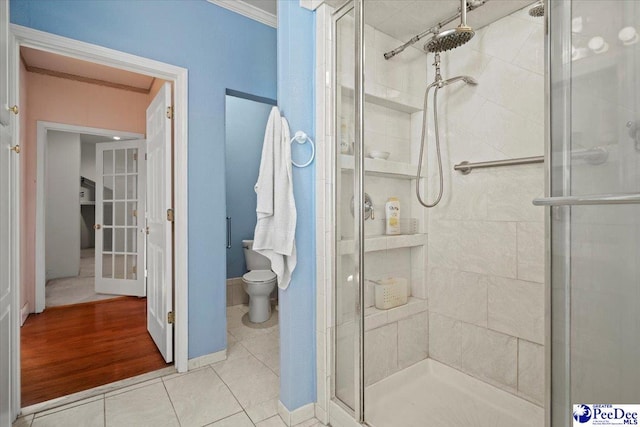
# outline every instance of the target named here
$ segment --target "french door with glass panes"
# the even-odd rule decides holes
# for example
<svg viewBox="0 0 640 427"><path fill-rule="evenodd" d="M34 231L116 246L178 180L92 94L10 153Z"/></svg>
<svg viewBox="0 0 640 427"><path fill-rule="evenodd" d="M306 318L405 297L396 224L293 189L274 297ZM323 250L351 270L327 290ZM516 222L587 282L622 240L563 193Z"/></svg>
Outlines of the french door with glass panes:
<svg viewBox="0 0 640 427"><path fill-rule="evenodd" d="M97 144L96 155L97 182L96 188L95 261L95 289L97 293L137 296L146 296L144 255L146 231L145 216L145 179L146 175L144 158L145 148L145 140L102 143Z"/></svg>

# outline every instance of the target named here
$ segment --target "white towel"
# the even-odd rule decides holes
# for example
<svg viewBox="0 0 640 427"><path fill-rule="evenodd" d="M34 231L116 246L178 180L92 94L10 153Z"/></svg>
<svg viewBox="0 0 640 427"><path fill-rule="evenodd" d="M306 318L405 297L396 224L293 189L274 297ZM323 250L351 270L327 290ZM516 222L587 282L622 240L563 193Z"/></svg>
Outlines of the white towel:
<svg viewBox="0 0 640 427"><path fill-rule="evenodd" d="M254 233L253 249L270 259L272 269L277 275L278 285L282 290L287 288L297 261L295 242L295 234L297 215L293 191L289 125L286 119L281 117L277 107L273 107L270 114L265 133L258 179L255 188L257 195L257 222Z"/></svg>

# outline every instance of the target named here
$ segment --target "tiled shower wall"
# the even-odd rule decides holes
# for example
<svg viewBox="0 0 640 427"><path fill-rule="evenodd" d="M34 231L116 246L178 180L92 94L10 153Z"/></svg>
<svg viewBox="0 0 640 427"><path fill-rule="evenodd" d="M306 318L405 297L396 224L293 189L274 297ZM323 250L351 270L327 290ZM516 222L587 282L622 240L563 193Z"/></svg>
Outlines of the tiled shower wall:
<svg viewBox="0 0 640 427"><path fill-rule="evenodd" d="M544 237L543 208L533 206L531 201L544 193L543 165L517 166L474 170L468 176L453 171L453 165L465 161L473 162L543 155L544 146L543 21L530 18L524 9L481 29L470 43L454 51L442 54L442 71L444 79L463 74L473 76L479 83L476 87L458 83L438 92L444 167L444 196L440 205L428 211L428 265L429 353L430 357L540 405L544 396ZM431 132L429 156L429 201L438 190L437 166L435 162L434 136ZM430 82L435 73L430 69Z"/></svg>
<svg viewBox="0 0 640 427"><path fill-rule="evenodd" d="M385 377L427 356L541 405L544 392L544 237L543 210L531 206L531 200L544 192L543 167L539 165L477 170L466 176L453 174L452 165L463 161L494 160L543 154L544 141L543 32L542 22L529 18L524 10L480 30L474 40L466 46L442 56L443 78L465 73L474 76L480 84L474 88L460 84L440 91L440 117L445 178L445 197L436 209L416 209L415 196L409 194L412 215L421 216L421 232L427 232L428 246L411 249L412 277L421 278L417 267L427 269L426 287L413 286L412 295L428 299L428 312L418 298L409 308L410 317L400 321L390 312L370 316L366 323L368 347L365 352L368 383ZM333 144L337 144L331 128L331 87L327 78L317 78L317 127L325 132L320 136L317 171L318 333L318 409L325 409L329 399L330 365L335 343L326 340L332 335L332 295L335 286L330 280L336 255L334 250L331 194L335 191L332 172ZM426 57L417 49L409 49L391 61L381 60L381 53L399 45L399 41L366 26L367 56L365 85L367 93L421 109L424 88L434 77L431 67L425 81L425 64L433 63L433 56ZM389 109L366 104L365 141L376 142L367 148L379 148L380 143L394 137L388 124L395 112L383 120L378 117ZM330 54L332 41L328 32L331 20L328 7L318 8L318 41L318 77L331 72ZM397 160L416 164L419 134L422 117L419 111L411 115L411 157L405 150ZM350 372L336 372L351 389L345 395L355 394ZM353 65L347 56L338 71L346 76ZM430 177L436 170L432 149L428 153ZM352 47L351 30L343 33L343 43ZM437 189L437 181L430 178L429 201ZM338 352L335 356L353 359L354 355ZM368 253L369 267L379 268ZM433 148L432 124L429 145ZM387 129L378 128L386 121Z"/></svg>

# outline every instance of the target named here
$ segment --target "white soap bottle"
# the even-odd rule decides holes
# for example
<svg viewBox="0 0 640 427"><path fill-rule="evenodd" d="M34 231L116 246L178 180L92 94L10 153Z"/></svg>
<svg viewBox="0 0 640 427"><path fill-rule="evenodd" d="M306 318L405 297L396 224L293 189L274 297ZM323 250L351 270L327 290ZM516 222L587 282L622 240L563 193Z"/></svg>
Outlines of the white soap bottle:
<svg viewBox="0 0 640 427"><path fill-rule="evenodd" d="M397 235L401 234L400 221L400 207L399 198L392 197L388 199L385 205L386 221L386 235Z"/></svg>

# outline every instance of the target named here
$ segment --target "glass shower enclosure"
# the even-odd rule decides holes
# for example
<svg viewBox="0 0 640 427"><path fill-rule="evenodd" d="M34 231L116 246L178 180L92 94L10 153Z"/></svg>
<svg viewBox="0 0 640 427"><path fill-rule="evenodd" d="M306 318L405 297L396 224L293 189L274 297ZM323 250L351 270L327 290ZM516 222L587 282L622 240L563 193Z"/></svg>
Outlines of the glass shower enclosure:
<svg viewBox="0 0 640 427"><path fill-rule="evenodd" d="M640 310L636 309L640 298L640 47L638 29L640 2L629 0L546 0L544 22L545 36L545 196L532 202L545 208L546 316L544 426L565 427L573 425L574 405L640 403ZM425 88L428 65L424 56L403 56L412 72L401 76L390 70L383 78L398 82L399 87L381 87L378 75L382 52L398 45L367 23L377 17L376 1L354 0L334 9L332 22L333 68L332 76L335 179L334 205L335 257L333 276L333 321L332 398L359 423L370 425L371 408L385 403L371 400L371 386L409 366L429 357L427 344L417 337L428 337L427 307L425 209L418 208L413 191L416 183L415 126L411 124L422 107L403 95L403 88ZM406 313L396 316L376 307L374 287L387 280L406 282L410 293ZM401 236L385 235L385 204L390 197L400 199L403 222ZM381 122L386 120L398 137L380 140ZM606 153L606 161L591 162L583 156L584 151ZM371 151L391 152L387 162L370 157ZM417 332L407 343L403 326ZM424 177L419 178L418 186L427 187ZM418 392L415 405L423 404Z"/></svg>
<svg viewBox="0 0 640 427"><path fill-rule="evenodd" d="M548 206L548 246L547 267L550 281L549 304L550 350L548 364L549 420L551 427L573 425L574 408L591 417L594 404L611 404L640 403L640 312L636 309L640 296L640 130L640 46L636 29L640 20L640 3L633 1L548 1L549 100L547 170L550 197L536 200L536 204ZM576 160L583 148L604 150L608 155L607 162L597 167Z"/></svg>

